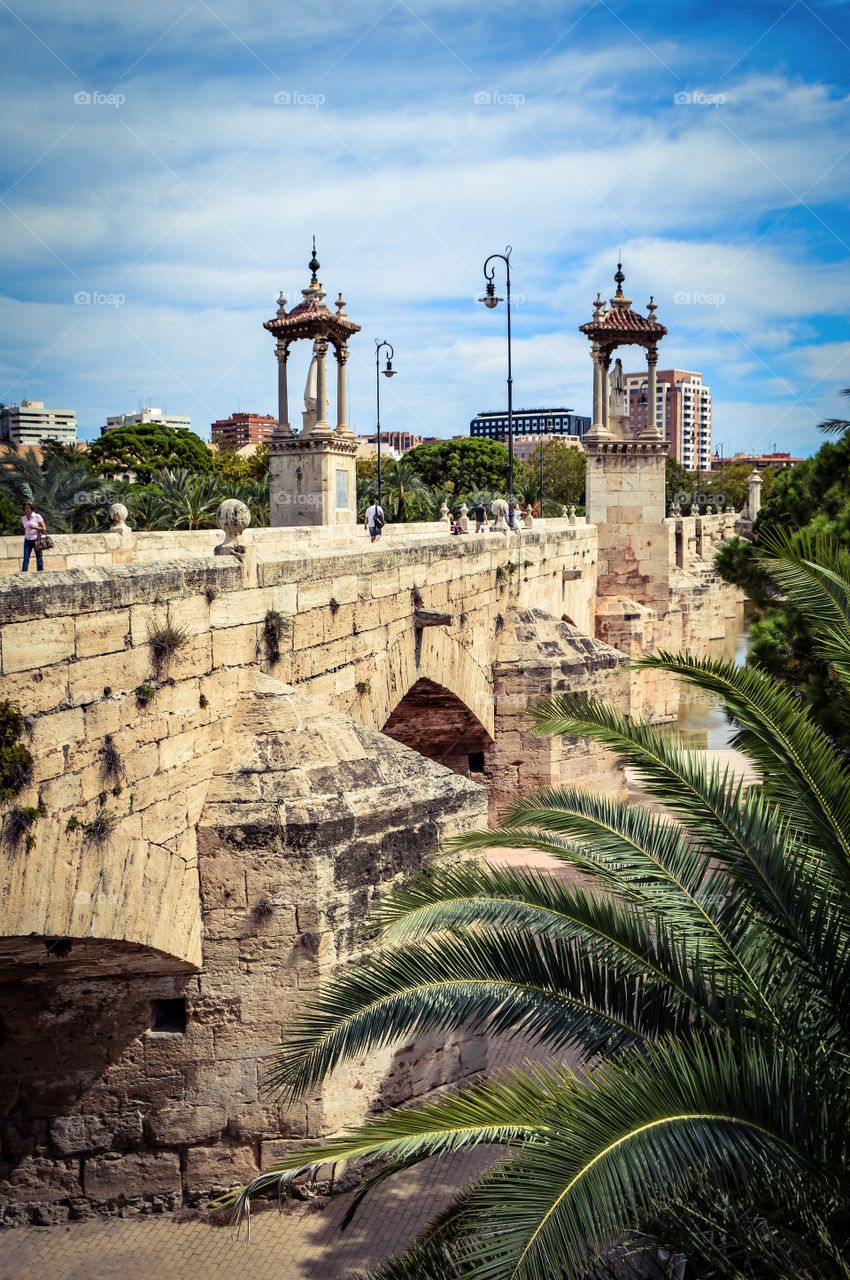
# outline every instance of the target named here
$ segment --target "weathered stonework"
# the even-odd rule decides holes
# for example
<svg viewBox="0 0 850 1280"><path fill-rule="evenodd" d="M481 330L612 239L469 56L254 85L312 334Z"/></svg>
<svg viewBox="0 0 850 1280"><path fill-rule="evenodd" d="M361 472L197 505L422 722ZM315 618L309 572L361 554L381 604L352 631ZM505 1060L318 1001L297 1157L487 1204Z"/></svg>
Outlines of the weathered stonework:
<svg viewBox="0 0 850 1280"><path fill-rule="evenodd" d="M0 1198L7 1221L46 1221L125 1203L139 1209L191 1203L268 1165L289 1143L319 1137L390 1101L400 1101L481 1069L483 1046L463 1036L372 1057L294 1107L283 1108L263 1089L263 1061L302 993L358 947L357 926L374 896L422 863L445 832L480 823L522 788L563 781L619 790L623 780L612 760L580 743L543 741L530 733L524 707L539 694L579 689L659 717L673 713L676 694L623 671L624 659L663 643L700 647L736 603L711 572L709 542L727 527L714 517L700 522L702 556L683 522L662 521L667 602L597 595L598 530L581 522L538 521L518 537L450 537L429 527L390 531L381 546L328 530L244 530L244 557L212 556L221 533L109 535L56 539L66 569L0 577L2 696L18 702L31 724L34 781L17 802L46 807L32 829L32 848L13 847L0 831ZM159 676L154 676L149 637L166 622L186 635ZM273 650L265 626L270 613L279 620ZM20 548L9 538L7 567Z"/></svg>

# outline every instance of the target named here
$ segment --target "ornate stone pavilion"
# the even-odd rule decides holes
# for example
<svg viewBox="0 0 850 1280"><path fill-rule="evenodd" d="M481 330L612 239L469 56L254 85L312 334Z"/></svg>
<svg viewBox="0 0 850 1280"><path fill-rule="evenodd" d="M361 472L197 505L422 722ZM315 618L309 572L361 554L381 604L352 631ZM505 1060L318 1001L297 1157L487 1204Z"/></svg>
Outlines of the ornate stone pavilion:
<svg viewBox="0 0 850 1280"><path fill-rule="evenodd" d="M301 292L303 300L287 312L287 299L280 293L276 316L263 325L275 337L278 366L278 426L270 443L271 522L272 526L356 524L356 439L348 424L346 371L349 338L361 328L347 317L343 295L339 293L334 312L325 303L326 293L318 277L319 268L314 238L312 256L308 265L311 273L309 286ZM312 342L313 358L307 384L303 424L299 435L294 432L289 419L287 367L291 345L303 338ZM327 357L331 347L337 363L337 422L332 428L326 416L329 403Z"/></svg>
<svg viewBox="0 0 850 1280"><path fill-rule="evenodd" d="M656 371L659 342L668 331L655 317L656 303L650 298L647 317L636 312L623 291L624 275L620 262L614 277L617 289L609 304L597 293L592 320L579 327L590 340L593 365L593 423L583 442L587 455L587 520L599 529L599 595L609 598L606 607L613 643L623 643L625 624L636 618L640 607L652 606L663 615L669 606L670 576L664 497L665 458L668 446L658 426L656 412ZM646 350L648 413L639 437L633 437L628 424L628 403L619 358L612 369L612 357L619 347L636 345Z"/></svg>
<svg viewBox="0 0 850 1280"><path fill-rule="evenodd" d="M661 439L656 413L656 372L658 357L658 342L667 334L667 328L654 318L657 306L651 296L647 308L649 315L644 316L633 310L632 301L624 295L622 288L625 278L620 262L615 275L616 291L608 307L599 292L595 301L593 319L579 328L591 340L594 371L593 390L593 423L584 441L631 438L628 428L628 404L622 377L622 366L618 358L613 373L611 369L612 354L621 346L636 345L645 348L648 372L647 387L648 405L647 422L641 438L652 440Z"/></svg>

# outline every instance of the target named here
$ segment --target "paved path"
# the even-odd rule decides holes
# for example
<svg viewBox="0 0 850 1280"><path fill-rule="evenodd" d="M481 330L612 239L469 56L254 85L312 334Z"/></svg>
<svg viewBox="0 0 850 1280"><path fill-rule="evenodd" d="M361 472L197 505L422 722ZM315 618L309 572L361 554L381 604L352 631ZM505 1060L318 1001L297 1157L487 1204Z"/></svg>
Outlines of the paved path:
<svg viewBox="0 0 850 1280"><path fill-rule="evenodd" d="M99 1219L59 1227L14 1229L0 1233L0 1280L331 1280L346 1280L398 1251L448 1202L454 1192L486 1167L496 1154L492 1147L431 1162L381 1185L368 1200L345 1233L338 1227L351 1199L351 1193L297 1206L292 1212L267 1211L253 1214L250 1242L227 1226L213 1226L198 1220L179 1221L170 1216Z"/></svg>

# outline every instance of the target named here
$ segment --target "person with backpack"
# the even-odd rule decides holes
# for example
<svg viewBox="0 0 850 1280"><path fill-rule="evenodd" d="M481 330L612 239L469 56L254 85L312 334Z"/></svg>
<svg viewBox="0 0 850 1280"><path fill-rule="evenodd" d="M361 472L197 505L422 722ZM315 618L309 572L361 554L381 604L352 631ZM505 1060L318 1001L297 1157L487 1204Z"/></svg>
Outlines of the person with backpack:
<svg viewBox="0 0 850 1280"><path fill-rule="evenodd" d="M382 506L370 495L369 504L366 509L364 525L370 536L371 542L374 543L381 537L382 531L385 521L385 515Z"/></svg>

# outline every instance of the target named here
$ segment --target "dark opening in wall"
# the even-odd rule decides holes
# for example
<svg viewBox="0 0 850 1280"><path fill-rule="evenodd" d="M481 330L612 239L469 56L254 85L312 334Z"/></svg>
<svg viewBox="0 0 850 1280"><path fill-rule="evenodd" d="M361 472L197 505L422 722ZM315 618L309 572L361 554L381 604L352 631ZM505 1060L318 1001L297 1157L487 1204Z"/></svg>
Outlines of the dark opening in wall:
<svg viewBox="0 0 850 1280"><path fill-rule="evenodd" d="M187 1011L185 997L174 999L162 999L152 1001L151 1010L151 1030L155 1032L168 1033L185 1033L187 1024Z"/></svg>
<svg viewBox="0 0 850 1280"><path fill-rule="evenodd" d="M482 751L468 753L468 766L470 773L484 773L484 752Z"/></svg>

